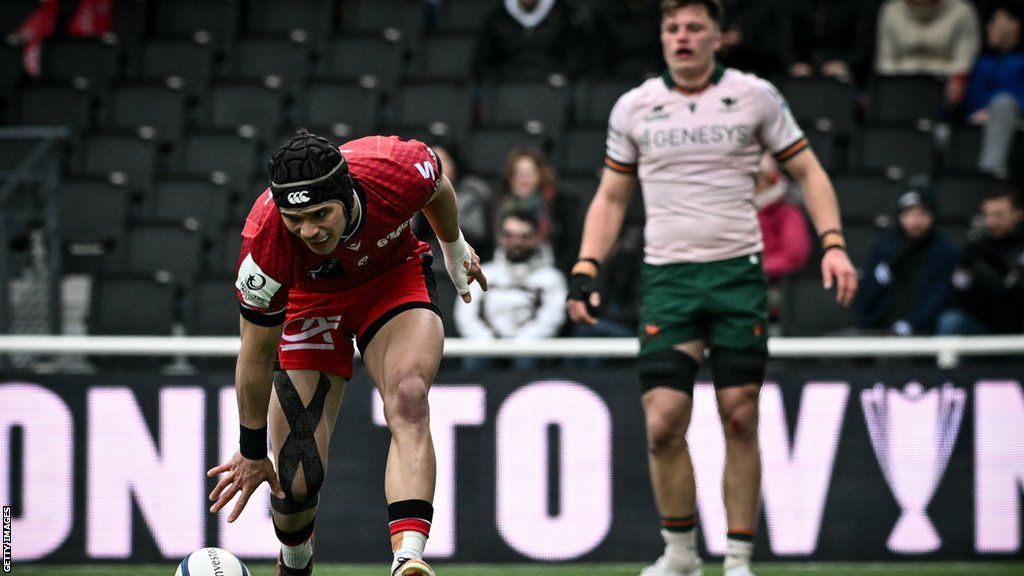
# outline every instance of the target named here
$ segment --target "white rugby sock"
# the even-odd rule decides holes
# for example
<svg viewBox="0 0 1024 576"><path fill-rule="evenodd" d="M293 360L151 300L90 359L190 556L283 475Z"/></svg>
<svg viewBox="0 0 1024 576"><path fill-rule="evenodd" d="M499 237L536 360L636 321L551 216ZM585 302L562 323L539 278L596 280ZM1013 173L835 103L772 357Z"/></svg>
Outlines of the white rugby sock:
<svg viewBox="0 0 1024 576"><path fill-rule="evenodd" d="M422 559L427 539L427 535L417 531L411 530L401 531L401 545L394 552L394 557L391 569L392 573L397 568L400 559L411 558Z"/></svg>
<svg viewBox="0 0 1024 576"><path fill-rule="evenodd" d="M753 541L748 541L731 538L727 538L727 549L724 564L724 570L728 571L733 568L741 566L749 566L754 546Z"/></svg>
<svg viewBox="0 0 1024 576"><path fill-rule="evenodd" d="M661 533L666 545L664 554L670 568L684 572L688 572L694 570L700 566L701 562L696 550L696 528L684 532L670 531L662 528Z"/></svg>
<svg viewBox="0 0 1024 576"><path fill-rule="evenodd" d="M312 536L305 542L296 546L281 545L282 558L285 565L291 568L300 569L305 568L309 562L313 553Z"/></svg>

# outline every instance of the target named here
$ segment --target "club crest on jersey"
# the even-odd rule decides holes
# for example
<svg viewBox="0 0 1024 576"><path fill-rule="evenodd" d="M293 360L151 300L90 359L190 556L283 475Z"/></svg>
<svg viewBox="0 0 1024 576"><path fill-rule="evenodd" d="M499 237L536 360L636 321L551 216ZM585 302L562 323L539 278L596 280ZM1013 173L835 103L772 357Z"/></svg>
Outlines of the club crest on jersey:
<svg viewBox="0 0 1024 576"><path fill-rule="evenodd" d="M290 204L301 204L309 201L310 199L309 193L306 189L301 191L292 192L287 195L287 199Z"/></svg>
<svg viewBox="0 0 1024 576"><path fill-rule="evenodd" d="M652 121L665 120L670 118L670 114L664 110L664 105L656 105L650 112L643 116L643 120L648 122Z"/></svg>
<svg viewBox="0 0 1024 576"><path fill-rule="evenodd" d="M251 252L245 258L239 268L235 285L241 295L243 302L250 307L259 308L267 308L276 293L282 285L265 273L254 260Z"/></svg>
<svg viewBox="0 0 1024 576"><path fill-rule="evenodd" d="M730 113L738 110L738 100L732 97L727 96L720 99L724 107L719 111L721 112Z"/></svg>
<svg viewBox="0 0 1024 576"><path fill-rule="evenodd" d="M322 263L317 267L309 271L307 275L309 278L314 280L318 279L343 276L343 271L337 258L333 258Z"/></svg>

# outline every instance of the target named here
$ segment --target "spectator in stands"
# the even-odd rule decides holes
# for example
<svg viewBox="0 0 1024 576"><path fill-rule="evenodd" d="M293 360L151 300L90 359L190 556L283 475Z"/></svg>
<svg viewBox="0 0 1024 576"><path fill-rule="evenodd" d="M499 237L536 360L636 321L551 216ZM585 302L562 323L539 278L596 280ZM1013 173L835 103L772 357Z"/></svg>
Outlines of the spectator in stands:
<svg viewBox="0 0 1024 576"><path fill-rule="evenodd" d="M968 88L964 109L969 124L983 126L983 138L978 167L980 171L1001 179L1009 177L1008 160L1021 117L1021 110L1024 105L1024 53L1020 52L1021 29L1024 18L1024 6L1018 1L1007 1L1000 3L988 21L986 29L986 50L975 63Z"/></svg>
<svg viewBox="0 0 1024 576"><path fill-rule="evenodd" d="M789 198L790 180L784 176L775 160L769 153L762 157L761 168L755 187L754 201L758 209L758 218L762 233L763 245L763 267L770 282L775 283L781 276L799 271L806 265L812 250L812 243L807 221L801 208Z"/></svg>
<svg viewBox="0 0 1024 576"><path fill-rule="evenodd" d="M635 80L659 74L664 67L658 36L661 16L658 0L604 0L594 10L593 19L594 37L601 40L594 45L595 51L593 65L595 75L601 77L610 75Z"/></svg>
<svg viewBox="0 0 1024 576"><path fill-rule="evenodd" d="M539 149L532 147L514 149L508 156L505 166L503 184L505 194L499 204L499 213L514 211L534 214L540 236L545 242L550 241L552 230L551 208L557 191L557 175L549 160Z"/></svg>
<svg viewBox="0 0 1024 576"><path fill-rule="evenodd" d="M457 306L454 318L458 330L463 337L481 341L500 339L534 339L555 337L565 320L564 301L568 292L565 277L554 267L548 251L542 249L544 242L541 236L536 212L519 210L504 213L500 219L498 230L499 245L492 260L483 264L482 268L488 279L488 292L472 288L472 299L466 306ZM512 368L525 370L537 367L537 359L532 357L516 357ZM466 369L480 369L491 366L487 359L471 358L465 363Z"/></svg>
<svg viewBox="0 0 1024 576"><path fill-rule="evenodd" d="M476 175L459 173L460 164L451 148L434 144L433 149L441 161L443 172L455 186L460 209L460 221L465 238L477 251L481 258L488 257L493 251L494 247L492 206L494 201L492 189L486 181Z"/></svg>
<svg viewBox="0 0 1024 576"><path fill-rule="evenodd" d="M952 105L959 105L964 97L967 75L980 49L980 29L974 6L967 0L886 0L879 13L875 71L883 75L902 75L927 74L940 76L946 79L946 100Z"/></svg>
<svg viewBox="0 0 1024 576"><path fill-rule="evenodd" d="M856 78L863 79L869 71L876 23L878 0L790 0L789 4L793 42L793 63L790 68L790 75L798 77L805 77L817 74L846 81Z"/></svg>
<svg viewBox="0 0 1024 576"><path fill-rule="evenodd" d="M933 333L938 315L949 303L952 293L952 287L949 279L959 256L955 245L936 229L934 200L931 191L923 186L905 191L899 198L897 204L897 224L884 233L875 243L861 272L860 290L854 302L860 326L868 330L878 330L901 336Z"/></svg>
<svg viewBox="0 0 1024 576"><path fill-rule="evenodd" d="M723 0L725 22L723 24L721 47L717 57L724 65L769 78L780 76L788 70L792 62L793 33L788 15L780 0Z"/></svg>
<svg viewBox="0 0 1024 576"><path fill-rule="evenodd" d="M474 62L475 77L481 80L516 81L535 81L549 79L552 75L573 78L581 74L586 65L588 45L582 19L565 0L504 0L504 6L496 8L485 20L479 33Z"/></svg>
<svg viewBox="0 0 1024 576"><path fill-rule="evenodd" d="M1021 333L1024 329L1024 232L1021 227L1024 216L1020 199L1015 190L1001 188L996 190L982 201L981 209L984 219L984 233L978 238L968 242L962 258L952 275L956 307L942 313L938 322L938 333L942 335L1006 333Z"/></svg>

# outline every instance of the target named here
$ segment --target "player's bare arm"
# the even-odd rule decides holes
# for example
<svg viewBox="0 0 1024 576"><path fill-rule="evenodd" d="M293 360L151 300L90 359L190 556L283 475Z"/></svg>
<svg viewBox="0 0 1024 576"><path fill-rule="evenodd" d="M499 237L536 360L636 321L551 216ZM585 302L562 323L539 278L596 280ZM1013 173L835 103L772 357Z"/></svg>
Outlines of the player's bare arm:
<svg viewBox="0 0 1024 576"><path fill-rule="evenodd" d="M466 303L470 302L472 298L468 288L471 283L477 280L483 290L487 291L487 280L480 267L480 259L471 246L465 241L459 226L458 206L454 189L448 178L442 174L434 194L422 210L440 242L445 259L446 266L459 294Z"/></svg>
<svg viewBox="0 0 1024 576"><path fill-rule="evenodd" d="M231 523L237 518L256 489L265 481L269 483L274 494L281 498L285 497L273 464L265 455L267 415L273 379L274 360L282 329L282 325L267 327L240 318L241 345L236 370L236 391L241 426L249 431L263 430L263 453L261 458L253 459L243 456L241 451L236 452L229 462L212 468L207 474L212 478L224 473L208 498L214 502L209 511L216 513L228 504L237 493L241 495L227 520Z"/></svg>
<svg viewBox="0 0 1024 576"><path fill-rule="evenodd" d="M800 185L803 195L805 205L825 250L821 265L824 289L831 289L834 282L837 288L836 301L845 306L851 303L857 290L857 278L856 271L846 252L838 204L833 186L831 181L812 150L808 149L797 154L785 163L784 167Z"/></svg>
<svg viewBox="0 0 1024 576"><path fill-rule="evenodd" d="M592 280L597 277L599 265L610 252L620 232L631 199L635 189L636 177L606 168L603 173L598 189L585 217L584 228L578 262L573 267L571 275L576 280L571 280L567 305L568 313L572 321L593 324L597 322L587 305L589 300L590 307L600 306L600 295L594 289ZM581 275L590 276L589 284Z"/></svg>

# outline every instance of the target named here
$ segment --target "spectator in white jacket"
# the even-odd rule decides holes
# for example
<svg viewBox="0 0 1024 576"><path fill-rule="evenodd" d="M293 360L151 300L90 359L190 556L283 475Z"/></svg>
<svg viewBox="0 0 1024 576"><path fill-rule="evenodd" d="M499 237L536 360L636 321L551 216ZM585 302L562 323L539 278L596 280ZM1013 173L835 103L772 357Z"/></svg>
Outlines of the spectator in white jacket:
<svg viewBox="0 0 1024 576"><path fill-rule="evenodd" d="M463 337L481 341L501 339L536 339L554 337L564 323L567 288L565 277L554 265L550 250L541 238L535 217L530 213L522 211L505 212L500 218L497 231L498 243L493 260L481 265L488 279L488 292L481 291L475 285L471 286L472 299L470 304L456 307L454 318L457 329ZM514 369L528 370L538 367L538 358L518 357L511 362ZM468 358L464 365L469 370L487 369L493 364L484 358Z"/></svg>

